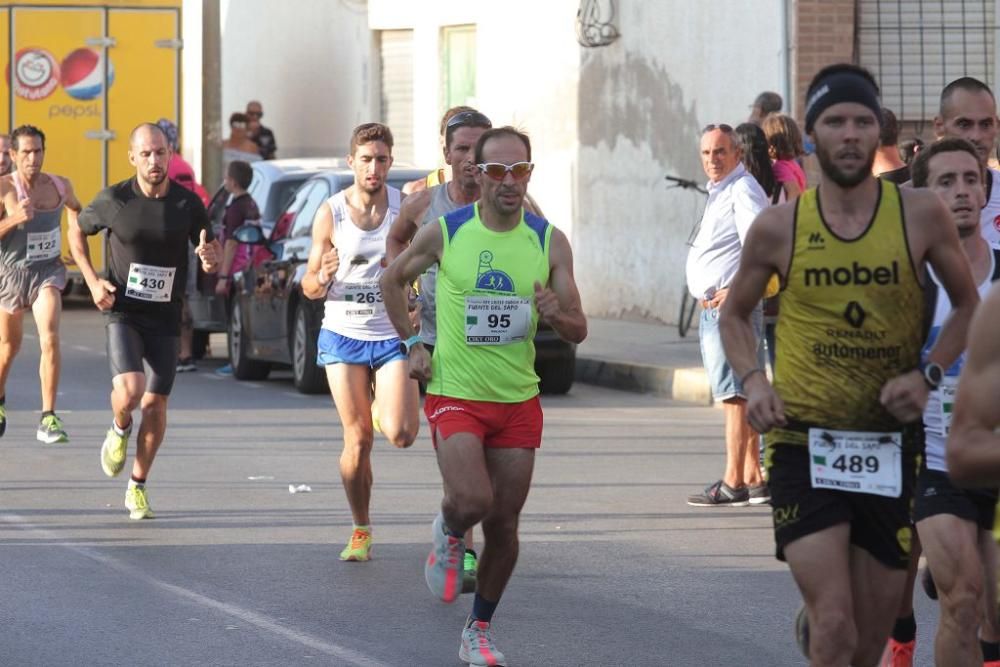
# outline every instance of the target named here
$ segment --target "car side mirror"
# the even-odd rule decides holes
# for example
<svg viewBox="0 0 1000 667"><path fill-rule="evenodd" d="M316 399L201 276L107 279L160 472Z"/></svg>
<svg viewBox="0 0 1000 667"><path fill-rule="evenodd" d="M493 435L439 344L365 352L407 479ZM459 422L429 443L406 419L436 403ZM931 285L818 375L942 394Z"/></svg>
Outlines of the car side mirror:
<svg viewBox="0 0 1000 667"><path fill-rule="evenodd" d="M259 225L245 224L236 229L233 235L234 239L240 243L252 245L265 245L266 239L263 230Z"/></svg>

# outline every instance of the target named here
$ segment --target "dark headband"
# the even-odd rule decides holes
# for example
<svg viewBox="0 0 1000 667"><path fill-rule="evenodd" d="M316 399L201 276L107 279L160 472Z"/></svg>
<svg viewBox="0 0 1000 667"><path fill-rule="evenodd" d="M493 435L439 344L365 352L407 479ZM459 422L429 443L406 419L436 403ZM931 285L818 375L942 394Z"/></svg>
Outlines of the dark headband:
<svg viewBox="0 0 1000 667"><path fill-rule="evenodd" d="M848 71L841 71L830 74L819 81L811 90L806 104L805 115L805 129L807 133L811 133L816 120L824 110L835 104L849 102L861 104L869 108L876 117L880 125L882 124L881 105L876 87L864 77L856 73Z"/></svg>

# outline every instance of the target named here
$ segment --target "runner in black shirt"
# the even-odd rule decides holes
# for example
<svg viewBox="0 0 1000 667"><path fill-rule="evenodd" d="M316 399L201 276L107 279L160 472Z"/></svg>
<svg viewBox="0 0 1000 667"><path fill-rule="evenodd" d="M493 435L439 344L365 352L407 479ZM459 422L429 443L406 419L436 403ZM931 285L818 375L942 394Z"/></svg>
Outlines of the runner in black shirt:
<svg viewBox="0 0 1000 667"><path fill-rule="evenodd" d="M141 406L142 414L132 475L124 501L132 519L152 518L145 491L145 482L165 432L167 403L174 379L179 340L181 305L187 274L189 239L206 272L215 273L221 250L212 233L204 206L195 194L166 178L170 150L164 132L154 124L141 124L130 136L129 160L136 168L136 176L103 190L69 228L70 249L90 289L95 305L107 315L108 354L111 367L113 389L111 397L114 420L101 449L101 465L107 476L117 476L124 466L133 410ZM98 277L91 264L85 236L95 234L107 229L110 262L108 279ZM151 372L146 376L142 360L147 361Z"/></svg>

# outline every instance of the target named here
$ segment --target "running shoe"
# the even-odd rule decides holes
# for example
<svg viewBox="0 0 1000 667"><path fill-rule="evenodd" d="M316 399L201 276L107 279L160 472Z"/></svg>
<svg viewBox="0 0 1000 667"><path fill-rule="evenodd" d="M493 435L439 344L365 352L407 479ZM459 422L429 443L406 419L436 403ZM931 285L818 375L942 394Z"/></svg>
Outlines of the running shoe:
<svg viewBox="0 0 1000 667"><path fill-rule="evenodd" d="M144 487L135 486L127 488L125 499L125 507L130 511L130 519L134 520L151 519L155 517L149 505L147 495Z"/></svg>
<svg viewBox="0 0 1000 667"><path fill-rule="evenodd" d="M903 643L890 638L878 667L913 667L913 661L915 649L915 640Z"/></svg>
<svg viewBox="0 0 1000 667"><path fill-rule="evenodd" d="M215 374L223 376L233 376L233 369L231 364L227 364L215 370Z"/></svg>
<svg viewBox="0 0 1000 667"><path fill-rule="evenodd" d="M425 580L429 589L435 596L447 603L454 602L462 592L461 580L465 551L464 540L445 533L443 515L439 512L432 525L433 546L425 564Z"/></svg>
<svg viewBox="0 0 1000 667"><path fill-rule="evenodd" d="M705 488L703 492L689 496L687 501L688 505L701 507L724 506L738 507L747 506L750 502L748 488L733 489L720 480L714 483Z"/></svg>
<svg viewBox="0 0 1000 667"><path fill-rule="evenodd" d="M191 357L179 359L176 368L177 373L191 372L198 371L197 366L194 361Z"/></svg>
<svg viewBox="0 0 1000 667"><path fill-rule="evenodd" d="M340 561L363 562L371 559L372 536L370 531L359 529L354 529L348 544L340 554Z"/></svg>
<svg viewBox="0 0 1000 667"><path fill-rule="evenodd" d="M810 659L809 650L809 633L808 616L806 606L802 605L797 614L795 624L795 635L797 644L804 657Z"/></svg>
<svg viewBox="0 0 1000 667"><path fill-rule="evenodd" d="M483 621L475 620L470 617L463 632L459 655L460 660L476 667L497 666L507 666L506 658L496 647L494 642L490 623Z"/></svg>
<svg viewBox="0 0 1000 667"><path fill-rule="evenodd" d="M462 594L475 592L477 583L478 561L476 552L471 549L466 549L463 564L463 579Z"/></svg>
<svg viewBox="0 0 1000 667"><path fill-rule="evenodd" d="M131 423L129 427L123 435L119 435L116 431L114 427L110 428L107 433L101 449L101 462L102 468L105 474L110 477L115 477L120 473L125 463L128 440L131 430Z"/></svg>
<svg viewBox="0 0 1000 667"><path fill-rule="evenodd" d="M0 405L0 438L4 435L6 427L6 410L5 405Z"/></svg>
<svg viewBox="0 0 1000 667"><path fill-rule="evenodd" d="M39 424L36 435L37 440L46 444L65 443L69 440L62 421L57 415L51 414L42 418Z"/></svg>

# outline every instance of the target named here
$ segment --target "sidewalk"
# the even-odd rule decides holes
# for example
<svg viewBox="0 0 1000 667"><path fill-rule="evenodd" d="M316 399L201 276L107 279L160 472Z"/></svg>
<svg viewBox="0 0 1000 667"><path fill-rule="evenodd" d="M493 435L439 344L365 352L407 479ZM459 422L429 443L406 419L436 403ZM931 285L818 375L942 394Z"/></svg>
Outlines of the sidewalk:
<svg viewBox="0 0 1000 667"><path fill-rule="evenodd" d="M701 360L696 320L685 338L679 337L676 326L607 319L588 318L588 338L577 348L576 381L618 389L657 394L677 400L706 405L712 404L708 382Z"/></svg>

